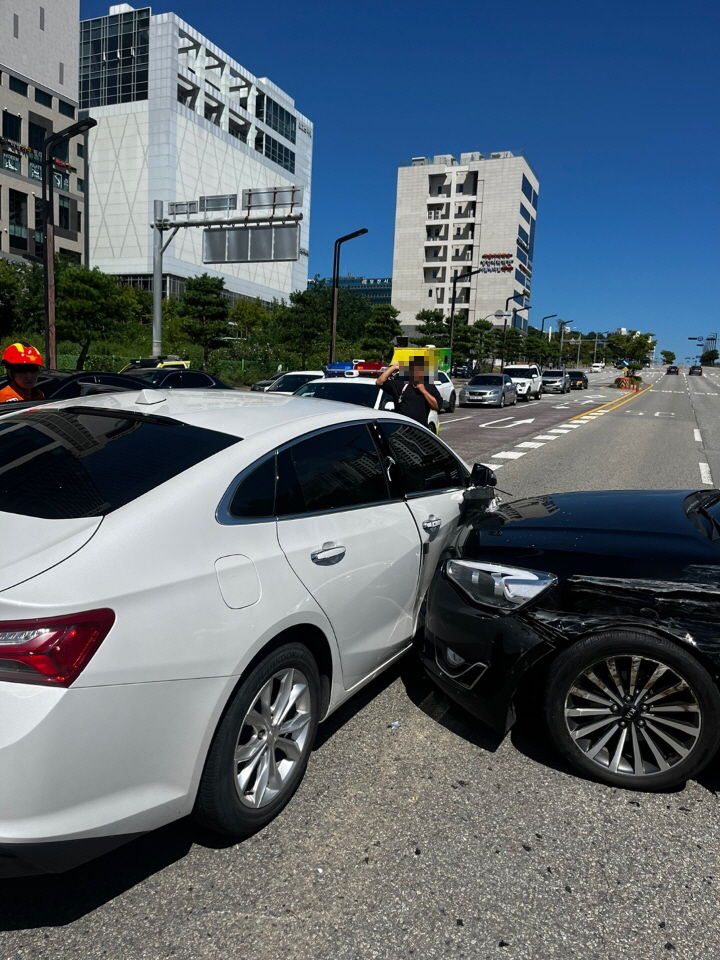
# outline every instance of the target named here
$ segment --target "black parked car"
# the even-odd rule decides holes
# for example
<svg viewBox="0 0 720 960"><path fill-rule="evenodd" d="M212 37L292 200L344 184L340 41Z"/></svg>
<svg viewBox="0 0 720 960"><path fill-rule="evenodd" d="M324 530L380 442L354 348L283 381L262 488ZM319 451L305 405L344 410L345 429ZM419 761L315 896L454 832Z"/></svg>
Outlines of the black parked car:
<svg viewBox="0 0 720 960"><path fill-rule="evenodd" d="M584 371L578 370L572 370L567 373L570 379L570 385L571 389L588 389L588 378Z"/></svg>
<svg viewBox="0 0 720 960"><path fill-rule="evenodd" d="M550 738L567 760L583 773L610 784L649 790L667 789L701 772L720 745L720 637L720 490L695 491L624 491L573 493L537 497L504 504L494 514L484 509L487 500L468 500L479 491L467 491L462 524L435 577L428 595L424 663L431 677L451 697L502 735L512 726L518 709L540 693Z"/></svg>
<svg viewBox="0 0 720 960"><path fill-rule="evenodd" d="M135 389L146 387L161 389L193 388L198 389L233 389L215 377L203 371L187 369L180 370L171 368L149 369L139 368L128 372L127 376L135 382Z"/></svg>
<svg viewBox="0 0 720 960"><path fill-rule="evenodd" d="M138 389L138 384L136 380L127 375L101 371L79 371L41 370L37 386L43 393L46 400L56 401L75 398L92 394ZM7 384L7 377L3 376L0 379L0 389Z"/></svg>

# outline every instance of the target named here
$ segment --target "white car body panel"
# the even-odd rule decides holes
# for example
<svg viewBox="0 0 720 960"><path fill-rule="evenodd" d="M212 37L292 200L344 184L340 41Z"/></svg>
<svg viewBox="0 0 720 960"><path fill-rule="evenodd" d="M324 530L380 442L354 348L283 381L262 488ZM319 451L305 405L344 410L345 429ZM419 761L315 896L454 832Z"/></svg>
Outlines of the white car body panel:
<svg viewBox="0 0 720 960"><path fill-rule="evenodd" d="M538 396L542 391L542 377L539 368L533 364L524 364L522 365L506 365L503 372L508 375L516 386L518 398L528 398L531 396ZM520 376L519 372L527 370L533 371L531 377Z"/></svg>
<svg viewBox="0 0 720 960"><path fill-rule="evenodd" d="M0 587L0 621L25 620L109 607L116 621L88 664L69 689L0 681L0 843L1 847L136 834L190 814L215 727L242 674L280 633L299 627L325 637L332 665L327 715L405 650L412 635L415 619L435 558L454 526L461 497L459 490L350 510L259 522L227 519L221 512L224 499L244 470L271 451L301 436L333 425L382 418L408 423L404 417L359 406L254 393L158 391L151 400L141 391L47 404L42 410L85 407L159 415L245 438L105 516L56 521L0 513L0 534L20 548ZM330 540L346 546L348 563L316 567L308 554ZM430 538L421 525L431 513L442 520L440 533Z"/></svg>

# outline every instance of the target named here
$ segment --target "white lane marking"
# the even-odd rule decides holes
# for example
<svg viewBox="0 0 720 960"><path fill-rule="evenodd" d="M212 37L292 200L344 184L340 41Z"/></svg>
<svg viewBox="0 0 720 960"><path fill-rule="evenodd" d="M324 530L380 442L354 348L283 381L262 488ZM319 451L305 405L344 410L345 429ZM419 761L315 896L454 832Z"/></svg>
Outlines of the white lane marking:
<svg viewBox="0 0 720 960"><path fill-rule="evenodd" d="M566 429L556 428L550 431L550 433L556 434L561 435L559 434L564 434L570 432L570 431Z"/></svg>
<svg viewBox="0 0 720 960"><path fill-rule="evenodd" d="M545 445L541 442L528 441L519 443L515 446L518 448L526 448L530 449L539 448Z"/></svg>
<svg viewBox="0 0 720 960"><path fill-rule="evenodd" d="M533 439L539 440L548 441L560 438L555 435L551 435L545 434L547 435L538 435Z"/></svg>
<svg viewBox="0 0 720 960"><path fill-rule="evenodd" d="M516 420L512 417L506 417L500 419L477 425L480 427L478 428L493 429L508 429L523 424L533 423L535 418ZM505 420L510 420L510 423L504 423Z"/></svg>
<svg viewBox="0 0 720 960"><path fill-rule="evenodd" d="M565 424L566 429L567 428L574 429L580 426L580 423L576 422L569 422Z"/></svg>
<svg viewBox="0 0 720 960"><path fill-rule="evenodd" d="M494 454L494 458L513 459L511 460L518 459L526 454L524 452L510 451L503 451L498 453Z"/></svg>
<svg viewBox="0 0 720 960"><path fill-rule="evenodd" d="M501 463L491 463L493 462L485 464L488 468L495 470L495 471L501 468L505 464Z"/></svg>
<svg viewBox="0 0 720 960"><path fill-rule="evenodd" d="M659 411L654 414L655 417L666 418L671 418L675 416L675 412Z"/></svg>
<svg viewBox="0 0 720 960"><path fill-rule="evenodd" d="M453 423L473 418L470 415L462 417L456 418L449 420L442 420L440 425L444 426Z"/></svg>
<svg viewBox="0 0 720 960"><path fill-rule="evenodd" d="M701 462L699 464L701 479L702 483L708 485L712 486L713 482L709 466L707 463Z"/></svg>
<svg viewBox="0 0 720 960"><path fill-rule="evenodd" d="M694 440L698 442L702 442L702 439L701 434L699 429L694 429Z"/></svg>

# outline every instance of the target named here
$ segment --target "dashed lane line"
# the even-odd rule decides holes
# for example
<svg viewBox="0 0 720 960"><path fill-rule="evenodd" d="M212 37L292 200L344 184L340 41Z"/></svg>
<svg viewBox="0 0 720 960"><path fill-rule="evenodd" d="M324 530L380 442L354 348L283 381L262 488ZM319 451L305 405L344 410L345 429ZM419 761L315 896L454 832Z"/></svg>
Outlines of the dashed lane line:
<svg viewBox="0 0 720 960"><path fill-rule="evenodd" d="M699 465L701 478L701 482L706 485L713 486L713 482L709 464L700 461Z"/></svg>
<svg viewBox="0 0 720 960"><path fill-rule="evenodd" d="M513 451L502 451L493 455L495 458L499 458L513 460L518 459L525 455L525 452Z"/></svg>
<svg viewBox="0 0 720 960"><path fill-rule="evenodd" d="M702 442L702 439L701 434L699 429L694 429L694 440L698 442Z"/></svg>

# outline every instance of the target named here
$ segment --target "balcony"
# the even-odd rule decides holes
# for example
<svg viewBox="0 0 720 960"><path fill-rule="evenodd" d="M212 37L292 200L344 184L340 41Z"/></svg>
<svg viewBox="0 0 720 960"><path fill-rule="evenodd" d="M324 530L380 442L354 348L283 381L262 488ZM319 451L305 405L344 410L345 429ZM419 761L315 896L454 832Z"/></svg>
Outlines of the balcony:
<svg viewBox="0 0 720 960"><path fill-rule="evenodd" d="M438 207L428 208L426 215L426 220L430 221L445 220L449 220L449 211L446 205L442 207Z"/></svg>
<svg viewBox="0 0 720 960"><path fill-rule="evenodd" d="M425 249L425 263L432 263L447 262L447 250L440 247L431 247Z"/></svg>

